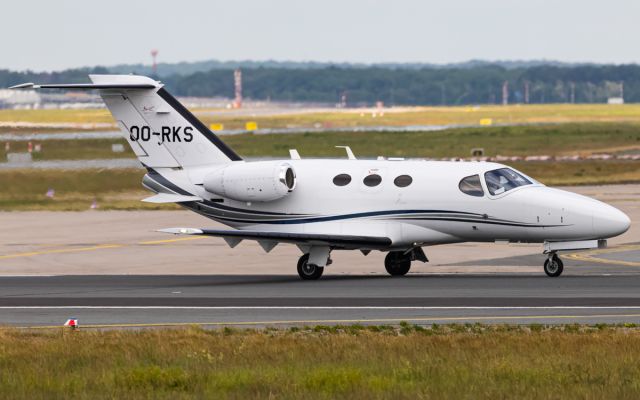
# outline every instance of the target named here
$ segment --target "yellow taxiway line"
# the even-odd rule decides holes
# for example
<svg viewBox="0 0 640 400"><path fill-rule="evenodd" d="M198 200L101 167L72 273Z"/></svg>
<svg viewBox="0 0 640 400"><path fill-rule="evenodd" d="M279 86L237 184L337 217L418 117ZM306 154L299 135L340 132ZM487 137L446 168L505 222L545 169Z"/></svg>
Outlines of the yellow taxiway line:
<svg viewBox="0 0 640 400"><path fill-rule="evenodd" d="M124 247L126 245L116 244L103 244L101 245L91 246L87 247L75 248L61 248L46 250L12 254L0 256L0 259L5 259L27 257L50 254L62 253L79 252L99 250L104 249Z"/></svg>
<svg viewBox="0 0 640 400"><path fill-rule="evenodd" d="M178 327L185 326L231 326L280 325L323 324L343 324L366 323L399 323L404 321L411 322L428 322L443 321L447 322L462 321L510 320L562 319L583 319L594 318L598 319L609 318L639 318L640 314L595 314L593 315L531 315L509 316L472 316L450 317L420 317L357 319L331 319L297 320L253 321L198 322L154 323L102 324L82 325L81 327L87 329L130 328ZM26 326L16 327L13 329L54 329L65 328L59 324L54 326Z"/></svg>
<svg viewBox="0 0 640 400"><path fill-rule="evenodd" d="M189 236L191 237L186 237L171 239L160 240L148 241L140 242L137 244L144 245L148 245L165 244L177 242L196 240L206 239L208 237L204 236Z"/></svg>
<svg viewBox="0 0 640 400"><path fill-rule="evenodd" d="M627 251L640 250L640 245L628 245L612 248L595 250L578 253L570 253L565 256L571 259L589 262L640 267L640 262L604 259L593 256L597 255ZM126 244L98 244L98 245L76 248L53 248L45 250L27 252L4 255L0 255L0 260L37 256L51 254L68 253L83 252L109 249L127 247L132 245ZM136 245L162 245L186 241L206 239L206 236L191 236L189 237L137 242Z"/></svg>
<svg viewBox="0 0 640 400"><path fill-rule="evenodd" d="M567 254L566 257L576 260L606 264L612 264L629 266L640 267L640 262L616 260L593 257L602 254L607 254L628 251L640 250L640 245L624 245L612 248L594 250L578 253Z"/></svg>
<svg viewBox="0 0 640 400"><path fill-rule="evenodd" d="M4 255L0 255L0 260L26 257L30 257L42 255L64 253L83 252L126 247L131 246L127 244L97 244L99 245L85 247L73 248L54 248L45 250L19 253ZM159 245L185 241L205 239L207 237L201 236L191 236L193 237L148 241L137 242L136 245Z"/></svg>

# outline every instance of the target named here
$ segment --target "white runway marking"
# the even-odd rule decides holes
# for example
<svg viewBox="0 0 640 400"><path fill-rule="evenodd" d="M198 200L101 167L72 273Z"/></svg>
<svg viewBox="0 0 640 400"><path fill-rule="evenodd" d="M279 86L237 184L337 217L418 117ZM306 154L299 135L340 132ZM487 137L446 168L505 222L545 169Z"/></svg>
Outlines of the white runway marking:
<svg viewBox="0 0 640 400"><path fill-rule="evenodd" d="M640 309L640 306L343 306L235 306L0 306L0 310L58 309L65 310L63 309L124 310L419 310L534 310L618 310Z"/></svg>

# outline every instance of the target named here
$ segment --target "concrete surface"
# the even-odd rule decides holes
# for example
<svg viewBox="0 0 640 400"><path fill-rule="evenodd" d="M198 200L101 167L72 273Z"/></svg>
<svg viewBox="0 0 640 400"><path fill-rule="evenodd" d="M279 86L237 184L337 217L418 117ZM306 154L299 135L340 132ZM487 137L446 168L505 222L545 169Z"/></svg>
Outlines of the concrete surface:
<svg viewBox="0 0 640 400"><path fill-rule="evenodd" d="M559 278L546 278L541 269L543 258L540 245L458 244L426 248L431 263L417 264L406 278L390 278L383 270L383 253L375 252L366 257L358 252L334 252L334 262L318 282L301 282L296 275L295 264L301 252L294 246L280 245L267 255L256 243L246 242L231 250L222 239L167 236L153 231L160 228L176 226L215 227L216 223L186 211L114 212L34 212L0 213L0 324L16 326L60 326L68 317L77 317L84 326L116 327L169 326L199 322L206 326L237 325L248 326L329 324L358 322L374 324L395 323L404 320L422 324L476 322L495 323L561 323L640 322L640 225L640 185L617 185L602 187L582 187L570 189L604 200L626 212L632 219L631 231L610 241L611 248L563 255L566 272Z"/></svg>
<svg viewBox="0 0 640 400"><path fill-rule="evenodd" d="M220 238L178 237L154 232L161 228L180 226L215 228L221 225L188 211L133 211L129 212L87 211L83 212L24 212L0 213L0 275L81 274L295 274L295 268L300 252L294 245L280 245L267 255L255 242L245 241L233 250ZM427 264L416 263L412 271L426 273L497 273L510 271L539 272L544 259L541 253L541 245L518 245L465 243L430 247L425 250L431 262ZM640 202L640 185L613 185L597 187L577 187L568 189L601 199L621 209L632 218L632 226L626 234L610 240L606 256L596 255L590 259L622 257L639 268L638 249L614 255L619 245L640 242ZM332 254L334 263L324 271L328 275L359 274L385 274L383 265L384 253L373 252L367 257L356 251L337 251ZM532 255L529 259L514 259L514 263L505 263L504 258ZM491 263L495 259L504 259L500 264ZM599 261L590 263L599 267Z"/></svg>

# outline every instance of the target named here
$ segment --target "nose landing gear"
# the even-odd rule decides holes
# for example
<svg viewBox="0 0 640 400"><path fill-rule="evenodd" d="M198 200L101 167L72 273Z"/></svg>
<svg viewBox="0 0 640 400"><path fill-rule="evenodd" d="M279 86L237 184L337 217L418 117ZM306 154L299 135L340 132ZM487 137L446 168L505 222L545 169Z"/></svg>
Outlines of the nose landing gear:
<svg viewBox="0 0 640 400"><path fill-rule="evenodd" d="M563 263L559 256L554 252L549 253L548 257L544 264L544 271L548 277L557 277L561 275L563 271Z"/></svg>

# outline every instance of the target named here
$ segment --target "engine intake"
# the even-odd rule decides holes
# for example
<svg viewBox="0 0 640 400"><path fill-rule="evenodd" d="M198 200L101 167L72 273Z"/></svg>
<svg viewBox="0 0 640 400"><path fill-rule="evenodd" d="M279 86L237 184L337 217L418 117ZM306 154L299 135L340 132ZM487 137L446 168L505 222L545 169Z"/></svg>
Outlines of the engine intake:
<svg viewBox="0 0 640 400"><path fill-rule="evenodd" d="M296 183L296 177L295 172L289 164L282 162L263 161L265 162L234 163L205 175L203 184L206 191L230 199L247 202L252 201L265 202L280 199L295 189Z"/></svg>

